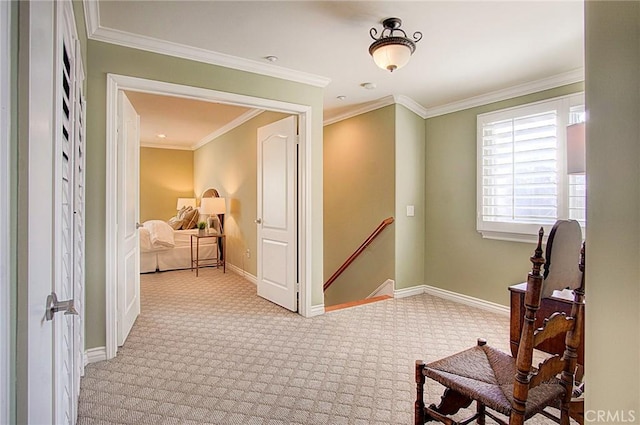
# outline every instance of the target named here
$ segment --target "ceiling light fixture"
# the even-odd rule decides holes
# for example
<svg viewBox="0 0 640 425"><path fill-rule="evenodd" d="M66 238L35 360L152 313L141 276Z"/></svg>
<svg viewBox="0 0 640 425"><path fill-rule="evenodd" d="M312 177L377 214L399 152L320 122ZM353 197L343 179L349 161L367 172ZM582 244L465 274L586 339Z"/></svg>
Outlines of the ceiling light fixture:
<svg viewBox="0 0 640 425"><path fill-rule="evenodd" d="M266 56L265 59L270 62L276 62L278 59L278 57L273 55L268 55L270 56Z"/></svg>
<svg viewBox="0 0 640 425"><path fill-rule="evenodd" d="M163 139L167 137L166 134L158 134L157 136L158 138Z"/></svg>
<svg viewBox="0 0 640 425"><path fill-rule="evenodd" d="M422 32L413 32L413 40L407 37L406 32L400 28L402 21L398 18L387 18L382 23L384 28L380 33L380 37L376 38L378 31L374 28L370 28L370 36L374 41L369 48L369 52L378 66L391 72L404 66L408 63L410 56L414 53L416 45L422 38Z"/></svg>

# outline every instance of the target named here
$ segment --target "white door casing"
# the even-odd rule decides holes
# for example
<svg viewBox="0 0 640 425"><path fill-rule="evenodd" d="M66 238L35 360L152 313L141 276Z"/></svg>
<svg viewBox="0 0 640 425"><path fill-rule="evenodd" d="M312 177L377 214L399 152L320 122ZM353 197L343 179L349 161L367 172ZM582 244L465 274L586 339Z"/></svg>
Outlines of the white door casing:
<svg viewBox="0 0 640 425"><path fill-rule="evenodd" d="M257 129L258 166L257 199L257 263L257 291L258 295L292 311L297 311L297 209L297 175L296 171L297 155L297 137L296 117L292 116Z"/></svg>
<svg viewBox="0 0 640 425"><path fill-rule="evenodd" d="M106 212L105 235L106 268L105 272L106 290L105 294L106 326L106 345L104 358L109 359L115 357L117 352L117 296L116 283L118 256L116 239L117 219L119 208L117 194L119 171L117 167L117 137L118 93L122 90L140 91L153 94L174 96L292 114L296 114L299 119L299 187L298 202L299 220L298 224L299 276L300 294L299 313L304 316L320 314L311 304L312 278L311 256L312 238L312 216L313 204L311 196L313 183L312 174L312 108L307 105L302 105L232 93L108 73L107 78L106 156L105 160L106 176Z"/></svg>
<svg viewBox="0 0 640 425"><path fill-rule="evenodd" d="M10 265L10 212L12 207L10 199L11 186L16 183L11 179L10 167L11 163L10 145L11 129L10 94L11 90L10 81L11 72L10 67L10 46L11 30L10 2L0 2L0 162L0 423L10 423L10 396L11 388L9 372L12 345L10 339L11 316L10 299L11 272Z"/></svg>
<svg viewBox="0 0 640 425"><path fill-rule="evenodd" d="M118 169L123 171L119 173L118 196L119 211L118 218L118 272L117 276L118 324L118 347L123 345L140 311L140 269L139 240L137 227L139 212L139 116L123 91L118 92L119 106L118 149Z"/></svg>

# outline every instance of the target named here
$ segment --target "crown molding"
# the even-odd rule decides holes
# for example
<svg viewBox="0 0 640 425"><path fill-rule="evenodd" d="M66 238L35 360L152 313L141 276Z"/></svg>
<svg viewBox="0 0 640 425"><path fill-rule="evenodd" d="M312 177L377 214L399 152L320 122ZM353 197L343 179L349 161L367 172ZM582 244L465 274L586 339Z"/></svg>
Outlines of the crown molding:
<svg viewBox="0 0 640 425"><path fill-rule="evenodd" d="M252 60L185 45L162 40L155 38L107 28L100 26L98 2L94 0L84 0L85 12L87 27L87 37L92 40L104 42L170 56L191 60L282 79L323 88L331 82L330 78L285 68Z"/></svg>
<svg viewBox="0 0 640 425"><path fill-rule="evenodd" d="M394 104L395 100L394 96L390 95L379 99L361 104L358 105L353 108L346 111L331 118L329 118L323 121L323 126L331 125L340 121L347 119L384 107Z"/></svg>
<svg viewBox="0 0 640 425"><path fill-rule="evenodd" d="M159 143L149 142L143 142L141 141L139 145L141 146L139 147L152 148L162 149L181 150L191 151L193 150L190 146L180 145L175 145Z"/></svg>
<svg viewBox="0 0 640 425"><path fill-rule="evenodd" d="M203 138L198 142L191 146L190 150L195 150L203 146L217 138L223 135L246 122L264 112L264 110L258 109L253 109L243 114L225 125L219 129L211 133Z"/></svg>
<svg viewBox="0 0 640 425"><path fill-rule="evenodd" d="M407 96L401 95L390 95L373 101L361 104L354 108L328 119L324 120L323 125L325 126L369 112L384 107L395 104L402 105L422 118L426 118L426 109L412 99Z"/></svg>
<svg viewBox="0 0 640 425"><path fill-rule="evenodd" d="M584 81L584 68L580 68L571 71L546 78L503 89L443 105L425 109L425 114L424 118L430 118L480 106L542 91L559 87L565 85Z"/></svg>
<svg viewBox="0 0 640 425"><path fill-rule="evenodd" d="M459 101L431 108L425 108L406 95L390 95L377 100L359 105L331 118L324 120L323 125L327 126L343 120L387 106L395 103L404 106L424 119L438 116L513 98L546 90L556 88L561 86L584 81L584 67L575 70L527 83L469 98Z"/></svg>
<svg viewBox="0 0 640 425"><path fill-rule="evenodd" d="M410 110L423 119L427 117L427 109L425 108L414 100L407 96L403 95L394 96L395 103L403 106Z"/></svg>

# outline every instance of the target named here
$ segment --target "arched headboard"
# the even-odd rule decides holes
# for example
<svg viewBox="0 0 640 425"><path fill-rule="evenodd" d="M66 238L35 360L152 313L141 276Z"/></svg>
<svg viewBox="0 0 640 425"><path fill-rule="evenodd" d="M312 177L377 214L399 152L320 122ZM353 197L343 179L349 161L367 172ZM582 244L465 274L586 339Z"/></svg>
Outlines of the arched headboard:
<svg viewBox="0 0 640 425"><path fill-rule="evenodd" d="M219 197L219 192L214 188L208 188L202 193L201 198L218 197Z"/></svg>

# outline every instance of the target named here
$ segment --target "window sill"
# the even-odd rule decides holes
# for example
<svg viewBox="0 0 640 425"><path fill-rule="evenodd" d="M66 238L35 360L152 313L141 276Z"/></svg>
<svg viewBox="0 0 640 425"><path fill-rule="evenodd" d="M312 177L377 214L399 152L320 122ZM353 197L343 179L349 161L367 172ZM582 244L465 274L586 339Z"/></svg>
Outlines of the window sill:
<svg viewBox="0 0 640 425"><path fill-rule="evenodd" d="M538 238L538 234L528 234L509 232L505 232L486 230L477 230L482 235L483 239L499 240L504 241L526 243L537 243ZM543 239L546 243L548 233L551 226L543 226L545 229L545 233Z"/></svg>

